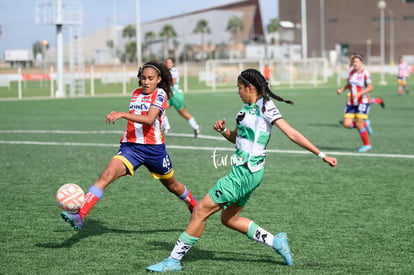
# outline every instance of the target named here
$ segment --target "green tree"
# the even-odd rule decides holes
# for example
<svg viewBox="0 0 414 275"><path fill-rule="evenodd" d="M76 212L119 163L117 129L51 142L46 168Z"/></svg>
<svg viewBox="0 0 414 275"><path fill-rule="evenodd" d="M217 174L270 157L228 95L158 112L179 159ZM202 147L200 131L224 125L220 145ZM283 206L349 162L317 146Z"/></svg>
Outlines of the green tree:
<svg viewBox="0 0 414 275"><path fill-rule="evenodd" d="M136 56L136 41L131 41L125 45L125 51L126 57L129 62L133 62L135 60Z"/></svg>
<svg viewBox="0 0 414 275"><path fill-rule="evenodd" d="M164 57L165 59L168 55L169 51L169 47L170 41L171 39L176 37L177 35L175 30L173 26L169 24L165 24L159 34L160 37L164 38Z"/></svg>
<svg viewBox="0 0 414 275"><path fill-rule="evenodd" d="M145 44L148 50L149 54L149 57L151 60L152 56L152 45L156 37L156 34L152 31L148 31L150 32L146 32L144 36L145 42Z"/></svg>
<svg viewBox="0 0 414 275"><path fill-rule="evenodd" d="M136 37L136 29L135 25L130 24L126 26L125 26L122 31L122 37L126 38L130 41L132 38Z"/></svg>
<svg viewBox="0 0 414 275"><path fill-rule="evenodd" d="M236 48L236 46L238 42L237 39L237 35L244 30L244 26L243 22L240 17L235 16L233 16L229 19L226 30L230 32L233 37L234 45L235 50Z"/></svg>
<svg viewBox="0 0 414 275"><path fill-rule="evenodd" d="M278 31L279 26L279 22L278 18L273 18L273 20L272 18L268 24L267 24L266 28L268 33L274 33Z"/></svg>
<svg viewBox="0 0 414 275"><path fill-rule="evenodd" d="M33 56L36 57L38 53L42 54L43 56L44 52L44 47L41 41L35 41L37 42L33 43L32 48Z"/></svg>
<svg viewBox="0 0 414 275"><path fill-rule="evenodd" d="M236 16L233 16L229 19L226 30L230 32L233 36L234 35L244 30L244 25L241 19L242 18L240 18Z"/></svg>
<svg viewBox="0 0 414 275"><path fill-rule="evenodd" d="M132 41L132 39L136 37L136 29L135 25L129 24L123 28L122 33L122 37L127 38L128 42L124 47L125 51L125 56L127 61L132 62L133 62L136 55L136 41Z"/></svg>
<svg viewBox="0 0 414 275"><path fill-rule="evenodd" d="M205 34L207 34L211 33L211 31L208 25L208 21L204 19L200 19L197 23L195 28L192 32L196 34L199 33L201 34L201 44L204 51L205 48Z"/></svg>
<svg viewBox="0 0 414 275"><path fill-rule="evenodd" d="M266 26L267 31L269 34L273 34L277 32L278 32L279 26L279 20L278 18L274 18L270 20L270 21ZM275 42L275 40L273 36L272 38L272 44L276 43Z"/></svg>
<svg viewBox="0 0 414 275"><path fill-rule="evenodd" d="M111 38L111 40L107 40L106 42L106 46L111 49L113 49L114 45L114 42Z"/></svg>

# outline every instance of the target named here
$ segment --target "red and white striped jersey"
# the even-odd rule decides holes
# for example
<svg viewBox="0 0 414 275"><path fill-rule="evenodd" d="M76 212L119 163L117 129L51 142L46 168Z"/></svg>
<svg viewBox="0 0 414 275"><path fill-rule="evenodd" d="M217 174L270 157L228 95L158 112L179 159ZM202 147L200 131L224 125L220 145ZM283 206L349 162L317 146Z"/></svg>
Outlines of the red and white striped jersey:
<svg viewBox="0 0 414 275"><path fill-rule="evenodd" d="M408 64L405 62L403 62L398 64L398 77L405 78L409 77L408 76Z"/></svg>
<svg viewBox="0 0 414 275"><path fill-rule="evenodd" d="M359 72L354 70L350 71L348 81L348 88L350 92L350 96L348 96L347 101L347 105L351 105L355 106L364 103L368 103L370 102L368 94L363 95L358 98L356 97L357 93L365 89L366 89L367 85L372 83L371 76L370 78L370 73L366 70L362 68Z"/></svg>
<svg viewBox="0 0 414 275"><path fill-rule="evenodd" d="M121 138L120 143L127 143L150 144L164 144L164 136L162 130L162 113L167 107L167 94L163 89L159 88L149 94L144 94L142 88L138 88L133 91L129 107L129 113L139 115L147 115L149 111L150 107L160 108L161 112L152 125L145 125L131 121L128 121L125 132Z"/></svg>

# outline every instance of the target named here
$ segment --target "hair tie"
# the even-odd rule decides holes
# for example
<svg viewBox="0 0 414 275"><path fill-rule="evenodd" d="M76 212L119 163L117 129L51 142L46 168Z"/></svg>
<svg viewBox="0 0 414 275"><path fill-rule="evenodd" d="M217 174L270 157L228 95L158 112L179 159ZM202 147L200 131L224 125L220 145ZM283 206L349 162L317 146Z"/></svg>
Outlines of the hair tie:
<svg viewBox="0 0 414 275"><path fill-rule="evenodd" d="M159 68L151 64L144 64L144 67L143 65L142 70L149 67L150 68L156 69L155 70L159 73L157 74L161 75L161 72Z"/></svg>
<svg viewBox="0 0 414 275"><path fill-rule="evenodd" d="M361 60L362 62L364 60L362 56L363 55L357 54L355 54L353 58L357 58Z"/></svg>
<svg viewBox="0 0 414 275"><path fill-rule="evenodd" d="M249 84L252 85L250 81L248 81L245 77L244 78L242 74L239 75L241 79L249 85Z"/></svg>

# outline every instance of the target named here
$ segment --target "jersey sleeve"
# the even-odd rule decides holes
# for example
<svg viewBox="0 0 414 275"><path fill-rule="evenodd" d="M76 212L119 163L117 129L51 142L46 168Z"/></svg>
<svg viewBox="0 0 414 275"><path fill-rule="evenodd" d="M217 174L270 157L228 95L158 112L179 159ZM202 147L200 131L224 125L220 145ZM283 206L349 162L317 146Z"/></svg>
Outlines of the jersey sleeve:
<svg viewBox="0 0 414 275"><path fill-rule="evenodd" d="M167 105L167 97L166 93L163 89L159 88L158 89L157 94L155 99L152 103L151 106L153 106L160 109L162 112L166 109Z"/></svg>
<svg viewBox="0 0 414 275"><path fill-rule="evenodd" d="M282 118L282 116L279 110L271 100L267 101L265 106L266 108L265 112L263 113L263 117L268 123L273 124L274 122L275 121L281 118Z"/></svg>
<svg viewBox="0 0 414 275"><path fill-rule="evenodd" d="M367 71L365 71L365 82L368 86L368 84L372 84L372 80L369 72Z"/></svg>
<svg viewBox="0 0 414 275"><path fill-rule="evenodd" d="M177 69L177 68L174 67L170 69L170 72L173 79L178 79L179 77L179 73Z"/></svg>

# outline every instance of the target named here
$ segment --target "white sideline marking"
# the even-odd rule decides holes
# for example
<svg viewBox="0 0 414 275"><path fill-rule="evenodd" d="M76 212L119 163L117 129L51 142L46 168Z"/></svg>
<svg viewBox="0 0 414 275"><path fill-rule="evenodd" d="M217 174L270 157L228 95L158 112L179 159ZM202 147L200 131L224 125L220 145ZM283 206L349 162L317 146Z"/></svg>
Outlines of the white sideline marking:
<svg viewBox="0 0 414 275"><path fill-rule="evenodd" d="M123 129L122 131L118 130L107 130L87 131L65 130L0 130L0 133L23 133L44 134L117 134L122 135L123 133ZM170 136L179 137L188 137L193 138L195 134L193 134L167 133L166 137ZM205 139L220 140L224 140L224 138L219 136L198 135L198 138Z"/></svg>
<svg viewBox="0 0 414 275"><path fill-rule="evenodd" d="M0 144L32 145L67 146L79 146L102 147L119 147L119 143L110 144L98 143L88 143L66 142L53 142L31 141L14 141L0 140ZM109 131L102 130L96 131L79 131L57 130L0 130L0 133L27 133L50 134L121 134L124 132L115 130ZM345 152L330 152L326 151L326 154L338 156L354 156L369 157L392 158L403 158L414 159L414 155L392 154L361 153ZM234 147L231 148L227 147L213 147L193 146L165 145L169 149L193 150L210 151L234 151ZM302 150L291 150L269 149L266 152L273 153L296 154L311 154L310 152ZM223 137L210 136L206 135L198 135L198 139L208 139L226 141ZM194 134L188 134L170 133L165 136L187 137L194 138Z"/></svg>
<svg viewBox="0 0 414 275"><path fill-rule="evenodd" d="M117 130L107 131L102 130L94 131L83 131L63 130L0 130L0 133L25 133L44 134L121 134L124 132L122 131Z"/></svg>

